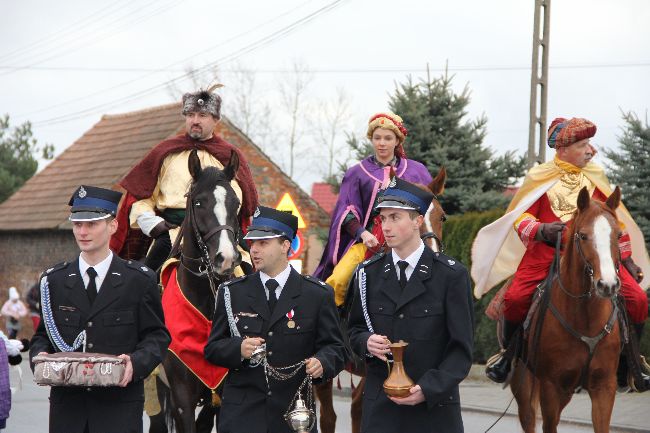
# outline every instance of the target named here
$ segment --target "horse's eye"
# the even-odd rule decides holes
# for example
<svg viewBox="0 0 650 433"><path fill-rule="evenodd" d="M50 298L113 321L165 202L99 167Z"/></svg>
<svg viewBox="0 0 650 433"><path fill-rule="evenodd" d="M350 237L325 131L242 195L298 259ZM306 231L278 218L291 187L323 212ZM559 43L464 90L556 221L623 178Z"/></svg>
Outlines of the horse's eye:
<svg viewBox="0 0 650 433"><path fill-rule="evenodd" d="M579 238L582 240L587 240L588 238L587 234L583 233L579 233Z"/></svg>
<svg viewBox="0 0 650 433"><path fill-rule="evenodd" d="M442 215L440 219L442 222L445 222L447 219L446 215Z"/></svg>
<svg viewBox="0 0 650 433"><path fill-rule="evenodd" d="M194 205L196 206L194 207L199 207L201 206L201 202L197 200L198 201L195 201Z"/></svg>

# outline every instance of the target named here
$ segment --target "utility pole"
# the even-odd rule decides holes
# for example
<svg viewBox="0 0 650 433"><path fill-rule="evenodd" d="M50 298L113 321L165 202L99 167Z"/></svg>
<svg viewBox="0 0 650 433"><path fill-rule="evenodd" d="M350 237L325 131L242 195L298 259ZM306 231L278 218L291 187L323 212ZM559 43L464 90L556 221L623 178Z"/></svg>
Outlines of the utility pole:
<svg viewBox="0 0 650 433"><path fill-rule="evenodd" d="M548 61L550 26L551 0L535 0L531 78L530 111L528 151L528 166L531 167L537 162L541 163L545 162L546 141L548 77ZM536 134L539 138L538 147L538 153L536 153ZM538 93L540 97L538 105Z"/></svg>

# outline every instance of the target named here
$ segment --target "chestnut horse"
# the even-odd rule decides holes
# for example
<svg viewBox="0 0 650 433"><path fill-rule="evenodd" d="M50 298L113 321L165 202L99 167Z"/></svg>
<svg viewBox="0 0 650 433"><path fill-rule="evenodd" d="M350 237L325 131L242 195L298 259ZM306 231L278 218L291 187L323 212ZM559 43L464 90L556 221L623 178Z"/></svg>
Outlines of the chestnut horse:
<svg viewBox="0 0 650 433"><path fill-rule="evenodd" d="M618 242L620 230L615 211L620 202L620 190L618 186L605 203L591 199L586 187L580 191L574 216L561 260L557 258L551 272L556 278L536 295L548 302L540 301L540 307L531 316L530 336L524 344L527 362L517 359L510 387L517 401L520 423L526 433L535 433L537 405L541 407L544 433L556 433L562 410L569 403L578 385L588 391L592 404L592 421L595 433L608 433L617 386L616 374L621 348L619 317L623 312L617 300L621 283L618 274L620 258Z"/></svg>
<svg viewBox="0 0 650 433"><path fill-rule="evenodd" d="M442 166L437 175L429 185L417 185L421 188L434 193L434 198L425 216L424 223L420 228L420 235L426 246L439 253L444 249L442 241L442 226L447 217L436 196L443 194L446 177L446 169ZM333 381L328 381L314 386L315 393L320 403L320 429L322 433L335 433L336 417L333 405ZM351 411L352 433L359 433L360 429L363 391L365 382L365 361L353 354L350 368L346 368L350 373L361 377L360 381L352 392ZM344 337L347 341L347 308L344 308L341 317L341 325ZM345 307L348 307L352 296L346 296Z"/></svg>

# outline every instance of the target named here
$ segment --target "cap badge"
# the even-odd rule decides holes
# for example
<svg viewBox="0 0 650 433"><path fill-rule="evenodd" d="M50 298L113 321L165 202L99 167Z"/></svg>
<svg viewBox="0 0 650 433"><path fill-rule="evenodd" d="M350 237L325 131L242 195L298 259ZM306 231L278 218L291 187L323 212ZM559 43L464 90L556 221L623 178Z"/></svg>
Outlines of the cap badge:
<svg viewBox="0 0 650 433"><path fill-rule="evenodd" d="M199 106L203 106L205 103L206 102L202 99L200 97L197 101L197 103Z"/></svg>
<svg viewBox="0 0 650 433"><path fill-rule="evenodd" d="M388 186L391 188L397 187L396 186L396 177L393 177L390 182Z"/></svg>
<svg viewBox="0 0 650 433"><path fill-rule="evenodd" d="M87 191L81 186L78 192L79 199L80 198L84 199L87 195Z"/></svg>
<svg viewBox="0 0 650 433"><path fill-rule="evenodd" d="M260 211L259 206L257 209L256 207L255 213L254 211L253 217L256 218L260 215Z"/></svg>

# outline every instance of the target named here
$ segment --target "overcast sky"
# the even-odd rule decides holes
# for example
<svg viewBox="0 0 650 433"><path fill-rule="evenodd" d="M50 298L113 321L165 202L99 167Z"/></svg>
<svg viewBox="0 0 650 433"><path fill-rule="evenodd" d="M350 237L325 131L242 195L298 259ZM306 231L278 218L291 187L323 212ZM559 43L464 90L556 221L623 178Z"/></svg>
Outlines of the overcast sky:
<svg viewBox="0 0 650 433"><path fill-rule="evenodd" d="M151 0L75 1L55 2L23 0L3 3L0 19L0 114L9 113L13 125L31 120L37 140L54 144L59 154L107 113L121 113L173 102L167 81L172 80L177 89L192 91L191 81L182 78L185 68L217 65L224 72L223 113L227 116L237 84L227 82L229 69L244 67L257 70L255 97L279 112L278 82L290 81L292 65L298 62L310 68L313 76L306 100L313 117L318 101L333 100L337 88L343 88L350 98L350 115L343 129L363 135L367 118L373 113L387 109L388 95L408 76L423 77L428 63L434 75L439 75L447 62L458 92L467 84L473 93L468 120L484 113L488 119L486 145L499 153L506 150L526 151L528 138L530 73L534 0L387 1L383 0L299 0L265 1ZM622 124L620 110L631 110L645 118L650 102L650 3L646 0L553 0L551 13L549 102L548 117L587 117L599 126L595 142L598 146L614 147ZM306 190L321 175L306 158L298 160L297 179ZM275 117L278 146L286 142L286 119ZM314 140L305 130L300 150L313 149ZM279 161L281 148L268 150Z"/></svg>

